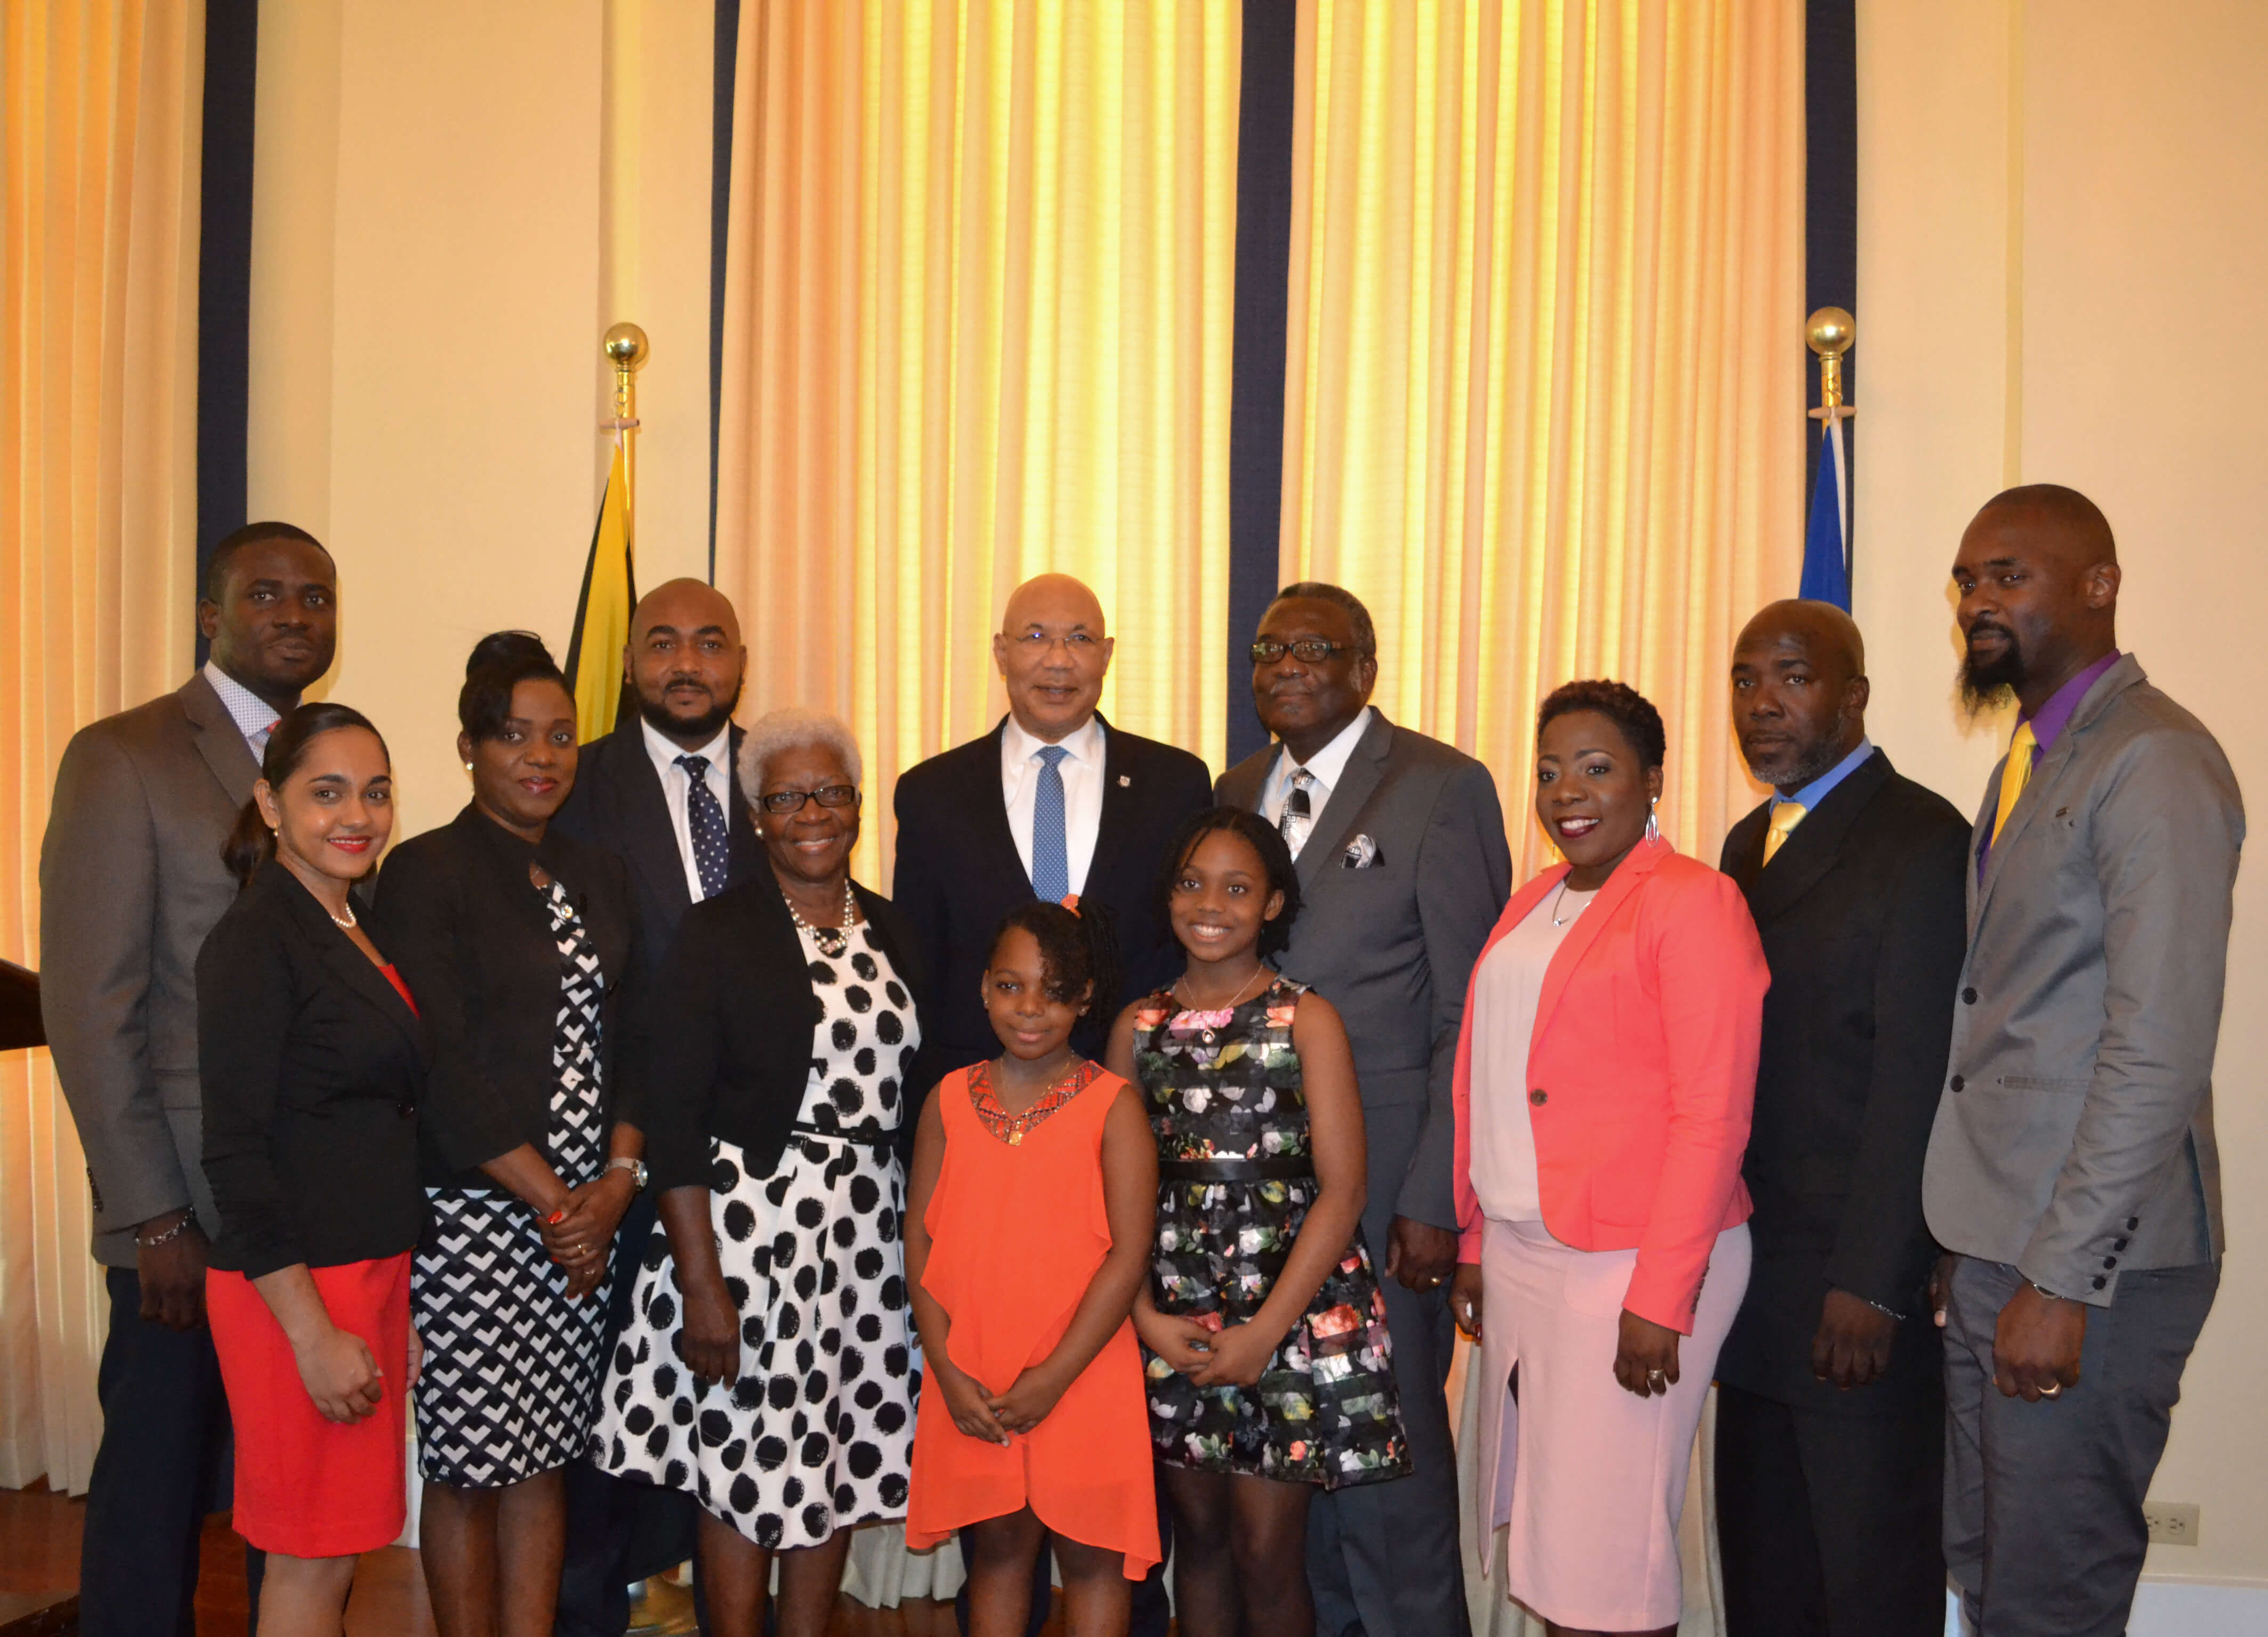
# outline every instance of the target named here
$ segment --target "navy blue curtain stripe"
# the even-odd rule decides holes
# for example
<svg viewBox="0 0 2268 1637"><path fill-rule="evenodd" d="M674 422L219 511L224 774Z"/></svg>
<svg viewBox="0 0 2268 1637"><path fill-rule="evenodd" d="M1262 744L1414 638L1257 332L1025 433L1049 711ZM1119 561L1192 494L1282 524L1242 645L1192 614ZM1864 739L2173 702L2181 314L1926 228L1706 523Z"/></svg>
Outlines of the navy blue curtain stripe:
<svg viewBox="0 0 2268 1637"><path fill-rule="evenodd" d="M1806 223L1806 313L1830 305L1850 310L1859 320L1860 341L1844 361L1844 391L1846 401L1856 403L1855 368L1864 343L1865 315L1859 312L1856 293L1857 212L1857 127L1854 0L1808 0L1806 57L1807 178ZM1820 444L1819 422L1806 422L1807 518L1809 513ZM1845 422L1845 505L1856 487L1855 422ZM1807 349L1800 349L1807 379L1806 406L1820 406L1817 362Z"/></svg>
<svg viewBox="0 0 2268 1637"><path fill-rule="evenodd" d="M249 296L258 0L207 0L202 92L197 360L197 567L200 586L211 547L219 538L247 523ZM206 645L198 639L197 659L202 664Z"/></svg>
<svg viewBox="0 0 2268 1637"><path fill-rule="evenodd" d="M1238 150L1231 439L1226 752L1230 766L1269 742L1250 701L1248 646L1262 614L1278 586L1297 18L1295 0L1243 0Z"/></svg>
<svg viewBox="0 0 2268 1637"><path fill-rule="evenodd" d="M721 388L733 124L741 0L716 0L713 52L711 231L709 354L711 382L710 466L711 473L708 545L708 579L715 581L718 486L717 475L721 413Z"/></svg>

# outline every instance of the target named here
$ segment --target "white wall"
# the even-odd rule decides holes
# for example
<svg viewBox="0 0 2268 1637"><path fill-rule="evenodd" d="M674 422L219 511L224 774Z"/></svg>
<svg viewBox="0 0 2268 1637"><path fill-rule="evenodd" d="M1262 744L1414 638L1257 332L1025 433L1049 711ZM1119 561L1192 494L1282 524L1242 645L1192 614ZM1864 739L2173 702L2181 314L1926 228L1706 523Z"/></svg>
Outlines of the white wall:
<svg viewBox="0 0 2268 1637"><path fill-rule="evenodd" d="M1869 640L1873 736L1905 770L1972 811L2009 730L2004 719L1969 724L1952 701L1957 647L1947 571L1965 522L1993 491L2018 481L2059 481L2088 492L2110 517L2125 572L2119 636L2159 684L2217 732L2258 816L2268 812L2268 656L2257 617L2268 602L2268 463L2258 452L2264 409L2251 382L2268 341L2259 285L2268 265L2267 8L2248 0L2145 5L2112 0L1859 0L1859 224L1856 612ZM2202 1505L2199 1545L2153 1549L2151 1575L2268 1583L2268 1405L2259 1362L2268 1345L2268 1126L2262 1063L2268 1052L2268 864L2256 855L2242 873L2215 1088L2230 1244L2219 1302L2190 1369L2154 1497Z"/></svg>
<svg viewBox="0 0 2268 1637"><path fill-rule="evenodd" d="M342 576L341 658L320 692L365 709L386 734L395 759L403 834L447 820L466 797L453 749L453 701L470 642L490 628L532 628L563 657L604 469L608 385L598 341L617 317L643 323L654 349L640 384L640 583L705 570L708 497L708 238L711 7L659 0L297 0L262 8L256 129L248 508L307 525L333 547Z"/></svg>

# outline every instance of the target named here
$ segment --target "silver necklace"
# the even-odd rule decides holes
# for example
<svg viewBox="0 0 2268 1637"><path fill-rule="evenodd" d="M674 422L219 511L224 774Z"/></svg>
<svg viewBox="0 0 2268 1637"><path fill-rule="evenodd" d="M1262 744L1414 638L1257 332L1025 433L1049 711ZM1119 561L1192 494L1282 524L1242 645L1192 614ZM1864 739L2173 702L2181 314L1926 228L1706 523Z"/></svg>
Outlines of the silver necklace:
<svg viewBox="0 0 2268 1637"><path fill-rule="evenodd" d="M1574 914L1563 918L1557 912L1564 905L1568 893L1567 879L1563 877L1563 883L1553 906L1552 924L1556 927L1564 927L1579 916L1596 893L1597 888L1587 893L1576 906Z"/></svg>
<svg viewBox="0 0 2268 1637"><path fill-rule="evenodd" d="M1253 982L1253 979L1248 979L1228 1002L1224 1006L1204 1008L1198 1006L1188 987L1187 975L1176 980L1175 990L1188 997L1189 1009L1214 1011L1232 1009L1244 999ZM1263 965L1253 974L1256 979L1268 975L1270 969Z"/></svg>
<svg viewBox="0 0 2268 1637"><path fill-rule="evenodd" d="M858 913L855 894L846 873L842 913L842 925L838 928L821 928L806 921L783 892L783 898L792 922L799 930L810 932L820 952L830 958L838 958L847 950L849 931L857 923Z"/></svg>

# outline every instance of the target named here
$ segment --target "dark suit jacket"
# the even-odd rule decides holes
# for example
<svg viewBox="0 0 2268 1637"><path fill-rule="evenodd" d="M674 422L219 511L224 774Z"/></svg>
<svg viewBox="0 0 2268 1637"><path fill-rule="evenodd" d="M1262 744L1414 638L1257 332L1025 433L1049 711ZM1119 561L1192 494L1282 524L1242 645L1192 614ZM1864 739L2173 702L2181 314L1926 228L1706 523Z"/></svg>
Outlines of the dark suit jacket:
<svg viewBox="0 0 2268 1637"><path fill-rule="evenodd" d="M560 958L544 899L529 880L531 860L564 885L599 957L607 990L601 1006L601 1070L608 1121L640 1122L639 1070L644 1060L643 1012L637 979L639 948L626 868L621 861L552 829L533 848L468 804L452 823L412 838L393 849L381 870L376 901L394 962L424 1015L435 1047L423 1120L427 1183L480 1188L495 1186L478 1167L526 1142L548 1155L555 1029L560 998Z"/></svg>
<svg viewBox="0 0 2268 1637"><path fill-rule="evenodd" d="M574 787L553 821L553 828L626 862L639 923L644 980L657 974L691 899L681 852L660 779L636 721L581 747ZM745 799L726 802L729 851L727 886L750 879L762 869L762 851ZM735 724L728 740L736 763L745 732Z"/></svg>
<svg viewBox="0 0 2268 1637"><path fill-rule="evenodd" d="M1401 1176L1371 1172L1371 1198L1394 1200L1394 1214L1454 1231L1453 1068L1472 966L1511 893L1511 861L1500 803L1486 767L1448 745L1394 725L1375 711L1298 858L1303 907L1278 965L1286 975L1314 987L1339 1010L1347 1028L1366 1108L1423 1104L1426 1112L1416 1149ZM1256 810L1281 745L1273 744L1225 774L1217 789L1221 803ZM1346 848L1360 834L1375 844L1370 867L1344 868Z"/></svg>
<svg viewBox="0 0 2268 1637"><path fill-rule="evenodd" d="M431 1047L422 1019L287 868L272 862L261 867L207 939L197 961L203 1129L202 1163L222 1222L210 1258L213 1266L254 1278L297 1264L324 1267L399 1255L416 1247L424 1215L416 1125ZM367 917L364 928L382 953L387 950L378 927Z"/></svg>
<svg viewBox="0 0 2268 1637"><path fill-rule="evenodd" d="M221 848L260 772L248 745L212 686L199 673L176 692L88 725L72 738L62 759L40 863L42 1017L58 1078L78 1129L93 1193L94 1256L107 1266L135 1266L134 1228L142 1222L194 1203L209 1236L220 1231L202 1167L195 961L207 936L237 896L237 884L221 863Z"/></svg>
<svg viewBox="0 0 2268 1637"><path fill-rule="evenodd" d="M806 1095L815 1034L823 1013L799 937L768 861L754 878L689 908L663 971L654 1004L648 1082L659 1090L650 1104L647 1157L655 1189L709 1185L711 1138L718 1137L740 1147L751 1173L768 1177L777 1165ZM853 885L861 909L910 998L922 1027L923 973L908 923L889 900ZM898 1149L909 1158L924 1086L906 1080L915 1055L909 1044L897 1066Z"/></svg>
<svg viewBox="0 0 2268 1637"><path fill-rule="evenodd" d="M1897 774L1879 750L1823 798L1766 867L1762 861L1771 801L1745 816L1727 836L1720 865L1746 894L1771 968L1751 1137L1742 1171L1753 1198L1754 1269L1742 1308L1719 1361L1719 1378L1749 1391L1801 1406L1857 1413L1934 1400L1942 1354L1923 1288L1936 1249L1922 1216L1921 1170L1938 1098L1965 939L1963 881L1969 826L1945 799ZM1884 1378L1847 1395L1813 1379L1808 1354L1826 1290L1832 1286L1904 1314Z"/></svg>
<svg viewBox="0 0 2268 1637"><path fill-rule="evenodd" d="M1002 796L1000 754L1005 720L990 733L915 766L895 785L896 855L892 897L908 923L931 987L924 1072L932 1077L998 1055L1000 1048L980 1002L982 976L990 939L1008 911L1035 896L1007 820ZM1187 752L1112 728L1107 721L1102 811L1084 897L1104 905L1116 928L1123 973L1120 991L1094 1006L1073 1038L1079 1050L1099 1058L1118 1011L1127 1002L1173 980L1182 970L1180 952L1155 906L1153 888L1179 824L1210 804L1204 763Z"/></svg>

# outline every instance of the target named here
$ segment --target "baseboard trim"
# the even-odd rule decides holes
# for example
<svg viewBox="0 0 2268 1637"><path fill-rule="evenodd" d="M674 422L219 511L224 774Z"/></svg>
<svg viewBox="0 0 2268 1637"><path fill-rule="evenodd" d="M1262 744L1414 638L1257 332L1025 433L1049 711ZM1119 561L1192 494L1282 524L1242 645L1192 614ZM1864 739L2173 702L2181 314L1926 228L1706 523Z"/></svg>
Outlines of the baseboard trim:
<svg viewBox="0 0 2268 1637"><path fill-rule="evenodd" d="M2251 1581L2239 1582L2146 1577L2139 1586L2126 1637L2254 1637L2268 1629L2268 1582ZM1948 1594L1947 1637L1969 1637L1959 1617L1957 1602Z"/></svg>

